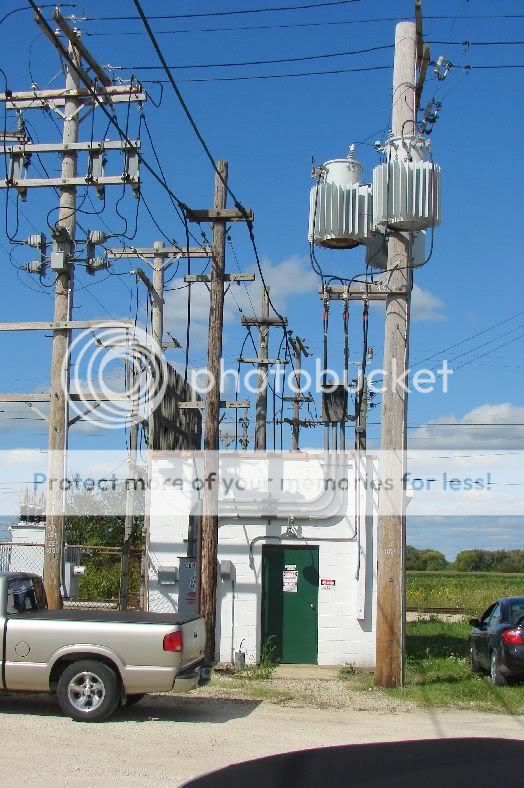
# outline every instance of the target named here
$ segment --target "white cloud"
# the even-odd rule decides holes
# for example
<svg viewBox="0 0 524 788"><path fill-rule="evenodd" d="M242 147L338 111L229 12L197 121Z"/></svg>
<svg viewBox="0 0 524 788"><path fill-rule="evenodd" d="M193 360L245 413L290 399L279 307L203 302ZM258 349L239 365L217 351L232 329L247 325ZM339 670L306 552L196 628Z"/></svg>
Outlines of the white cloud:
<svg viewBox="0 0 524 788"><path fill-rule="evenodd" d="M409 446L418 449L430 448L463 449L507 449L518 450L524 448L524 426L513 426L524 424L524 408L508 403L485 404L472 409L460 418L452 415L442 417L413 431L409 435ZM512 426L506 427L499 426L504 424ZM447 426L438 427L439 423Z"/></svg>
<svg viewBox="0 0 524 788"><path fill-rule="evenodd" d="M412 291L411 306L411 319L417 321L438 321L446 319L445 310L445 305L441 299L430 291L415 284ZM372 301L371 306L382 313L385 311L385 301Z"/></svg>
<svg viewBox="0 0 524 788"><path fill-rule="evenodd" d="M427 321L442 320L446 318L444 312L445 306L441 299L427 290L415 284L413 287L411 306L411 316L413 320L422 320Z"/></svg>
<svg viewBox="0 0 524 788"><path fill-rule="evenodd" d="M262 269L272 302L281 313L285 314L289 297L315 292L318 282L315 274L301 257L295 255L274 264L268 259L262 260ZM256 268L250 268L256 277L255 281L242 284L232 283L225 297L224 312L224 323L226 327L239 322L240 318L239 307L244 315L252 315L260 310L260 293L261 285L260 276ZM191 349L199 354L199 361L207 346L207 341L209 314L209 292L206 286L201 283L193 286L191 293ZM166 293L165 302L165 328L173 333L181 344L185 346L185 320L187 305L187 289L183 287L183 278L179 277L169 284L171 288L179 288Z"/></svg>

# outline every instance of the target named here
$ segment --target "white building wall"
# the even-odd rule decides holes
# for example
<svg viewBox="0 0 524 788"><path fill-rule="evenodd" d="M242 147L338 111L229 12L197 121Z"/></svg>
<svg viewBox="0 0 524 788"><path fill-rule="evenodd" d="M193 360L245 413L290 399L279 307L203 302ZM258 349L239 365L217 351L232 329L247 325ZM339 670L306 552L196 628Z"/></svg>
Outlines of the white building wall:
<svg viewBox="0 0 524 788"><path fill-rule="evenodd" d="M347 513L343 516L324 519L307 519L296 516L293 524L300 538L280 542L285 545L313 545L319 547L319 578L335 579L334 590L318 590L318 665L335 665L349 663L363 667L373 667L375 663L376 560L375 555L377 516L376 501L371 491L361 484L358 502L351 493ZM256 662L260 657L262 592L262 549L264 544L280 544L279 539L286 530L288 519L280 517L272 519L224 516L220 518L218 560L231 561L235 569L235 581L221 579L219 566L217 596L217 659L224 663L231 663L237 650L245 651L248 663ZM166 515L165 499L156 508L153 494L150 531L149 605L151 610L167 612L177 609L178 585L162 586L157 583L158 568L177 565L180 557L187 556L188 517L178 514Z"/></svg>

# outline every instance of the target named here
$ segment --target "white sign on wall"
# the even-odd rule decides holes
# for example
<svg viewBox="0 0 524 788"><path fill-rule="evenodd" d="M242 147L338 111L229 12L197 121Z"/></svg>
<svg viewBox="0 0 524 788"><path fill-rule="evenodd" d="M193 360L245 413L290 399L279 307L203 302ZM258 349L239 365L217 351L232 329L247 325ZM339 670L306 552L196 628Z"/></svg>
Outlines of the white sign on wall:
<svg viewBox="0 0 524 788"><path fill-rule="evenodd" d="M296 565L286 565L283 572L283 591L289 593L297 593L298 589L298 573Z"/></svg>

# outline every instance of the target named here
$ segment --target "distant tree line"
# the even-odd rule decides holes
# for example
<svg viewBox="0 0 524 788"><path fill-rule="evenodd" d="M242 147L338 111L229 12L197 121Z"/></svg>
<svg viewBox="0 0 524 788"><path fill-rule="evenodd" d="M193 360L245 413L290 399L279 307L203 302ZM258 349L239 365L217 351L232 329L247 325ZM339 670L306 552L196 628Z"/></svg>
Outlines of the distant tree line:
<svg viewBox="0 0 524 788"><path fill-rule="evenodd" d="M445 569L463 572L489 572L512 573L524 573L524 550L495 550L495 551L476 549L460 551L457 555L455 561L449 563L442 552L431 549L419 549L408 545L406 555L406 569L413 571L440 571Z"/></svg>

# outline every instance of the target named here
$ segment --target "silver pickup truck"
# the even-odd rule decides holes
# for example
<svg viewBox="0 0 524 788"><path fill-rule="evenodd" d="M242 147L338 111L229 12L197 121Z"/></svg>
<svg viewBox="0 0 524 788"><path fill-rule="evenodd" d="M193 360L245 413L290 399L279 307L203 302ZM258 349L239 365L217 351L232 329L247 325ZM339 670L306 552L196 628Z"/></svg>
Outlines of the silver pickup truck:
<svg viewBox="0 0 524 788"><path fill-rule="evenodd" d="M204 667L205 628L203 618L132 611L70 610L48 610L43 583L40 577L30 574L1 572L0 577L0 630L3 634L0 649L1 687L5 691L40 691L56 693L59 705L64 713L78 721L100 721L106 719L121 705L134 703L149 692L168 692L183 693L209 681L209 670Z"/></svg>

